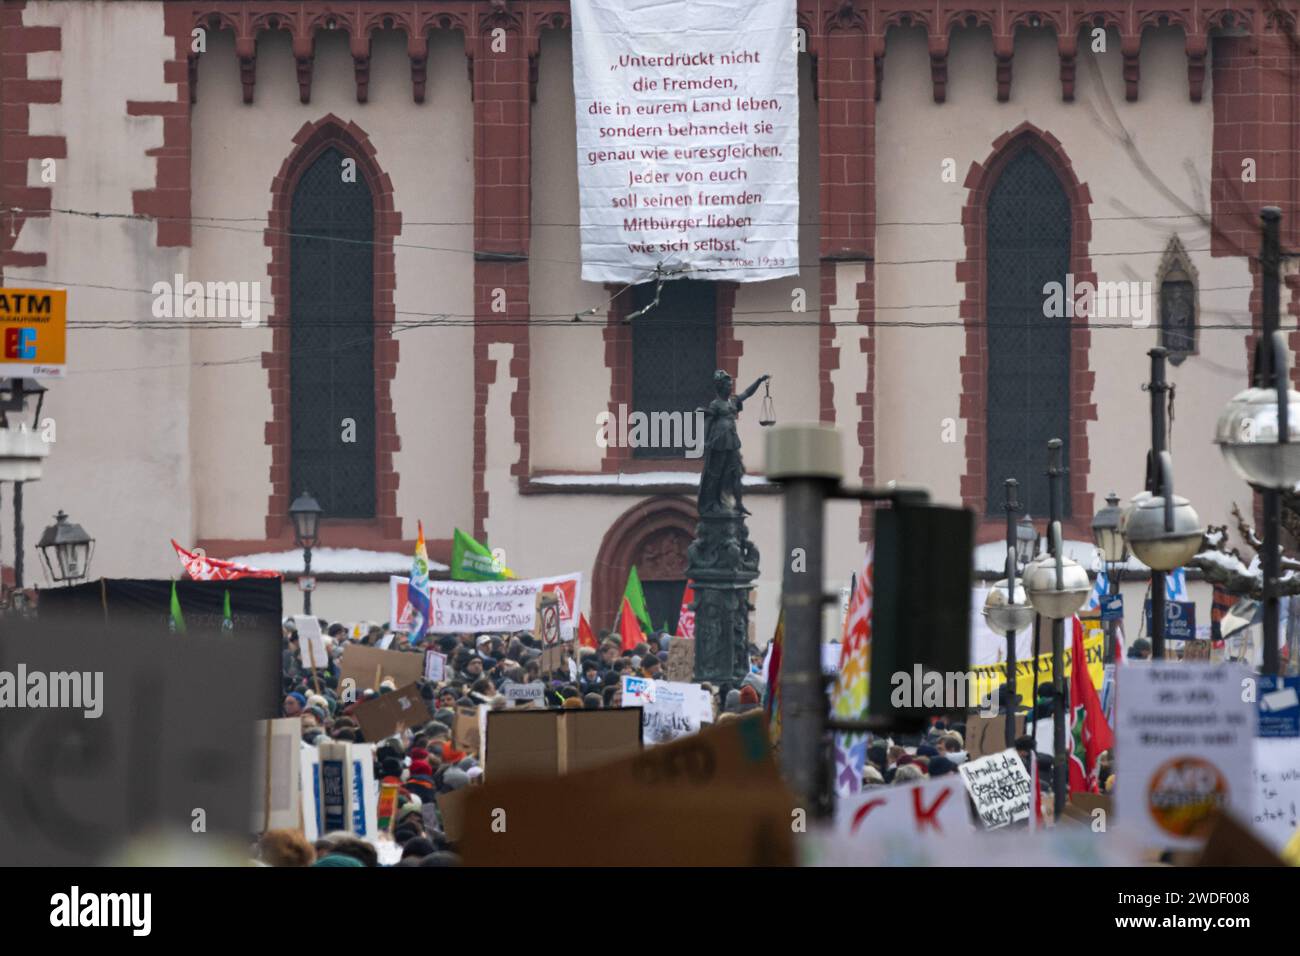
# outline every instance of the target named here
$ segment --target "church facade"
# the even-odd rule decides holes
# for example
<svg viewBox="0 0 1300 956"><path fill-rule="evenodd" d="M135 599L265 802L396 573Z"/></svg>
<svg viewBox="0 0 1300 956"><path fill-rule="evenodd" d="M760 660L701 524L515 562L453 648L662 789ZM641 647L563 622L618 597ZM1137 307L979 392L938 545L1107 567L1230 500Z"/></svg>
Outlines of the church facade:
<svg viewBox="0 0 1300 956"><path fill-rule="evenodd" d="M833 423L843 435L847 482L924 484L936 500L975 508L982 554L1003 537L1002 479L1016 476L1033 517L1046 513L1047 438L1065 442L1067 539L1089 542L1091 517L1111 490L1126 498L1142 489L1148 422L1148 349L1170 348L1176 488L1214 525L1251 500L1210 441L1220 409L1246 382L1260 302L1258 209L1280 205L1284 253L1300 247L1300 4L1254 0L992 2L931 0L798 0L800 264L798 276L756 284L687 280L627 287L582 282L570 16L565 0L206 0L6 0L0 8L0 262L5 286L69 289L69 377L49 384L45 408L58 433L42 479L24 490L29 529L61 507L96 535L95 576L174 576L170 537L222 558L293 550L288 504L307 487L326 508L321 544L364 556L316 593L320 614L386 620L387 580L363 554L409 554L421 519L435 560L447 561L455 526L504 551L507 564L523 577L582 570L593 625L610 626L629 566L636 564L657 615L676 616L700 463L679 448L628 447L602 439L602 418L656 410L687 412L707 402L715 368L744 386L768 372L776 420ZM752 537L762 555L756 633L771 634L782 568L780 498L763 481L762 390L741 413ZM870 509L843 502L830 510L827 585L847 584L871 535ZM1299 348L1300 273L1284 260L1283 326ZM0 488L0 562L13 566L8 490ZM29 530L25 565L38 567Z"/></svg>

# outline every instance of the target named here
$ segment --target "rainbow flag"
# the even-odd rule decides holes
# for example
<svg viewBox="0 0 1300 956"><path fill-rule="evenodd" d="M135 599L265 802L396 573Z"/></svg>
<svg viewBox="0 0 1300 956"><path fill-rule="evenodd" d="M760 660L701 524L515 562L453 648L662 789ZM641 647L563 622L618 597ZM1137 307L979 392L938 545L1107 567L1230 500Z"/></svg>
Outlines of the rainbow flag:
<svg viewBox="0 0 1300 956"><path fill-rule="evenodd" d="M411 609L411 624L408 632L410 641L416 643L423 639L428 627L431 610L431 603L429 593L428 560L426 543L422 527L422 522L418 522L418 534L408 588L407 602Z"/></svg>
<svg viewBox="0 0 1300 956"><path fill-rule="evenodd" d="M835 716L846 719L860 719L866 716L870 678L871 620L873 600L873 573L872 552L868 547L862 571L857 577L843 631L840 666L832 692L832 709ZM856 793L861 790L866 760L867 735L858 733L836 733L834 740L836 792L841 796Z"/></svg>

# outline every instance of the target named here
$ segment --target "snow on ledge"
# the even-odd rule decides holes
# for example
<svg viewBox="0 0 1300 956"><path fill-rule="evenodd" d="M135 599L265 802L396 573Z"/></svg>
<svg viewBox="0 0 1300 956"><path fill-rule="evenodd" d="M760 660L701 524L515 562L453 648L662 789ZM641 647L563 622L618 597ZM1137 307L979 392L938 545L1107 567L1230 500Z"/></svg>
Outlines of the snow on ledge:
<svg viewBox="0 0 1300 956"><path fill-rule="evenodd" d="M594 486L627 487L678 484L699 486L700 475L692 472L663 471L655 472L604 474L556 474L531 477L532 485L565 486ZM742 484L750 487L771 485L763 476L745 475Z"/></svg>
<svg viewBox="0 0 1300 956"><path fill-rule="evenodd" d="M322 574L409 574L413 555L394 552L383 552L354 548L324 548L312 549L312 572ZM265 552L234 557L232 561L258 569L276 571L286 574L300 574L304 571L302 550ZM431 560L428 567L432 571L448 571L447 566Z"/></svg>

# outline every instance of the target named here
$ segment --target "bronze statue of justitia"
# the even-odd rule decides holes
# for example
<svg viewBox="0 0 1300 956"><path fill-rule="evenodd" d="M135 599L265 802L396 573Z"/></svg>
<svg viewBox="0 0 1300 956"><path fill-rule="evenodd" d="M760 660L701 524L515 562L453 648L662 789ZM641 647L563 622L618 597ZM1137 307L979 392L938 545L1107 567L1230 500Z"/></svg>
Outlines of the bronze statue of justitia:
<svg viewBox="0 0 1300 956"><path fill-rule="evenodd" d="M716 396L706 408L696 410L706 416L703 463L697 509L701 515L732 513L742 515L750 514L742 505L742 483L744 472L740 441L736 427L736 419L744 404L771 375L764 374L740 394L732 396L733 379L725 370L718 370L712 378Z"/></svg>

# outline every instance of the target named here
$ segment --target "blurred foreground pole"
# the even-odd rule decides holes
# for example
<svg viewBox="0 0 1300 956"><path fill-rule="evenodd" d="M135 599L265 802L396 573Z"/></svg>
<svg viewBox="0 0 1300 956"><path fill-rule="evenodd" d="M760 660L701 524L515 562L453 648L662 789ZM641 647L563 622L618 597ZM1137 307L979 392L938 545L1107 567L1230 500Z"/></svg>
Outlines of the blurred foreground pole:
<svg viewBox="0 0 1300 956"><path fill-rule="evenodd" d="M780 678L782 771L801 806L816 817L828 809L821 805L827 789L824 738L827 704L821 667L822 610L827 598L823 590L824 516L825 499L838 487L842 474L840 439L836 429L813 424L793 424L776 427L768 433L766 452L766 477L782 481L784 492L784 563L782 605L785 615L785 643Z"/></svg>

